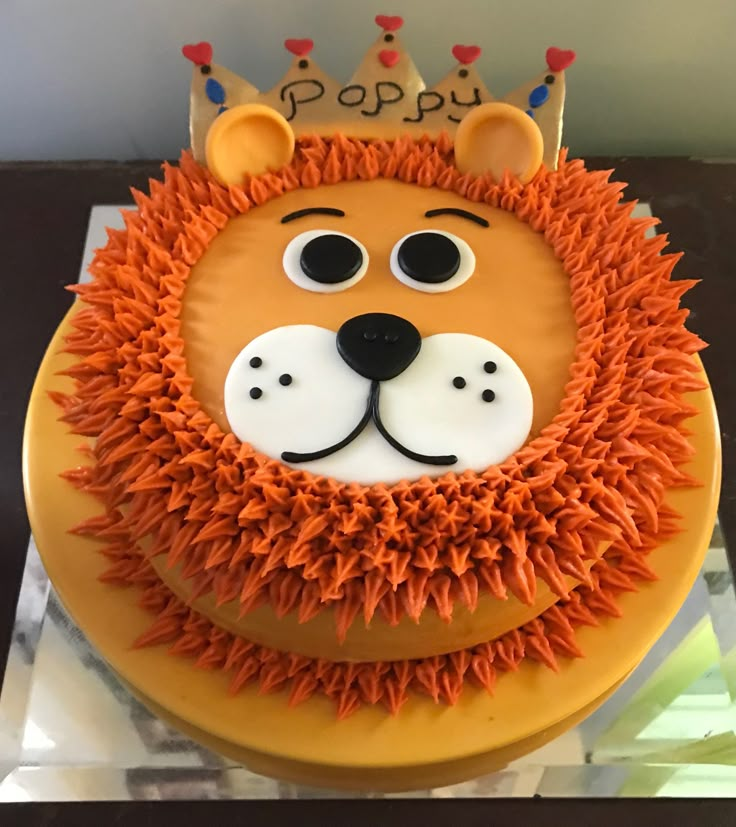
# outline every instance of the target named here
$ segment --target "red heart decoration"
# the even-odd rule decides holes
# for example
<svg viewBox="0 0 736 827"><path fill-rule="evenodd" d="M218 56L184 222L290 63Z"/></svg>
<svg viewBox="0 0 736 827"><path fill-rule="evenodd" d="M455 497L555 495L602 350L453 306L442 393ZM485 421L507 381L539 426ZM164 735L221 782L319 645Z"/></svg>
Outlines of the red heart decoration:
<svg viewBox="0 0 736 827"><path fill-rule="evenodd" d="M308 38L304 38L302 39L288 39L284 41L284 46L288 51L297 56L306 56L312 51L314 44L313 40Z"/></svg>
<svg viewBox="0 0 736 827"><path fill-rule="evenodd" d="M196 44L187 44L182 47L182 52L183 56L195 64L200 66L209 64L211 62L213 51L211 44L207 42L200 42Z"/></svg>
<svg viewBox="0 0 736 827"><path fill-rule="evenodd" d="M481 48L474 45L463 45L457 44L452 49L452 54L458 61L458 62L466 65L471 64L481 56Z"/></svg>
<svg viewBox="0 0 736 827"><path fill-rule="evenodd" d="M565 50L554 47L550 47L546 53L546 59L549 69L554 72L562 71L572 65L576 58L576 53L572 50Z"/></svg>
<svg viewBox="0 0 736 827"><path fill-rule="evenodd" d="M399 52L392 50L381 50L378 55L381 62L386 68L390 68L396 65L400 58Z"/></svg>
<svg viewBox="0 0 736 827"><path fill-rule="evenodd" d="M403 24L403 18L399 16L377 15L375 19L376 24L384 30L390 32L399 30Z"/></svg>

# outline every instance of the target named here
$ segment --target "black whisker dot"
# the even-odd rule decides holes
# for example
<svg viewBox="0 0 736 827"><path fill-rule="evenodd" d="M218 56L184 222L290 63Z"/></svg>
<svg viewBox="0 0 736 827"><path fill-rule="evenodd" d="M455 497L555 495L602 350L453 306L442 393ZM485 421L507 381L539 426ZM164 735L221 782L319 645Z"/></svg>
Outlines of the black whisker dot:
<svg viewBox="0 0 736 827"><path fill-rule="evenodd" d="M287 386L291 384L293 380L291 375L287 373L283 373L279 378L279 383L283 386Z"/></svg>
<svg viewBox="0 0 736 827"><path fill-rule="evenodd" d="M497 369L497 364L493 361L486 361L483 367L485 372L490 374L495 373Z"/></svg>
<svg viewBox="0 0 736 827"><path fill-rule="evenodd" d="M466 385L466 380L460 376L456 376L452 381L453 386L458 389L463 389Z"/></svg>
<svg viewBox="0 0 736 827"><path fill-rule="evenodd" d="M254 368L258 368L262 366L263 362L261 357L255 356L250 359L249 363L250 367Z"/></svg>
<svg viewBox="0 0 736 827"><path fill-rule="evenodd" d="M493 390L489 389L485 389L482 393L482 397L483 401L488 402L492 402L495 398L495 394Z"/></svg>
<svg viewBox="0 0 736 827"><path fill-rule="evenodd" d="M263 392L260 387L252 387L249 392L250 397L253 399L258 399L262 396Z"/></svg>

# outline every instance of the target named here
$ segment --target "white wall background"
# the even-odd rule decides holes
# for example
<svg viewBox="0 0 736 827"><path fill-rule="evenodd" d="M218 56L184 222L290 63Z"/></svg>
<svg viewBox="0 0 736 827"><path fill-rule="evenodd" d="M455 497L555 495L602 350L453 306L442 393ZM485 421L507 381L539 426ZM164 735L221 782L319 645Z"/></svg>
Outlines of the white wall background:
<svg viewBox="0 0 736 827"><path fill-rule="evenodd" d="M456 42L483 46L479 67L493 93L501 95L544 68L544 51L549 44L577 50L578 62L567 72L568 88L564 142L577 154L671 154L705 156L736 156L736 0L397 0L79 0L0 0L0 159L122 159L175 157L187 142L188 95L191 65L179 54L182 43L211 40L216 61L240 73L262 90L276 83L290 60L281 43L287 37L313 37L315 58L323 68L344 83L379 30L372 21L375 13L402 14L406 20L401 36L429 85L453 66L450 49Z"/></svg>

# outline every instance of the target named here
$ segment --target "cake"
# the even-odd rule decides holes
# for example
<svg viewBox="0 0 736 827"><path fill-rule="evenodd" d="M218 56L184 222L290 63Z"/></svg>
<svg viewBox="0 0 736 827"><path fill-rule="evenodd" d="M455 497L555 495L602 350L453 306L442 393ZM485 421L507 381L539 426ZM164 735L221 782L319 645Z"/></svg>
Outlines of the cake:
<svg viewBox="0 0 736 827"><path fill-rule="evenodd" d="M698 484L683 466L693 455L686 425L697 411L686 395L706 387L695 355L704 345L686 326L680 300L694 281L670 278L679 255L664 252L666 237L647 234L657 219L635 218L608 172L590 171L560 148L566 74L575 53L550 47L539 75L499 101L488 91L475 67L479 46L454 45L455 68L429 90L399 38L402 18L378 15L379 35L346 85L338 83L316 66L308 38L285 41L294 60L280 84L265 93L215 62L207 42L183 47L192 64L190 149L144 192L91 264L92 283L73 287L80 299L64 349L74 357L68 391L52 391L62 423L85 440L79 465L64 472L64 480L99 501L97 514L69 530L92 538L109 563L101 578L150 612L150 627L130 644L161 647L195 667L226 674L231 694L251 684L282 699L283 708L327 696L341 720L370 705L397 716L411 694L452 706L466 692L490 692L525 660L545 670L583 656L576 630L618 617L620 594L644 589L658 577L649 552L679 530L678 514L665 500L671 490Z"/></svg>

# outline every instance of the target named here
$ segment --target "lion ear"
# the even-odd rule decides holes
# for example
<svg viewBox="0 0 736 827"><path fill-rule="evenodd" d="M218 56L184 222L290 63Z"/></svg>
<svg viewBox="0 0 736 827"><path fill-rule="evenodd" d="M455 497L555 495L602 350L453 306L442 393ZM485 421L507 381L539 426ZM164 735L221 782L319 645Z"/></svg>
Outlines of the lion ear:
<svg viewBox="0 0 736 827"><path fill-rule="evenodd" d="M226 185L241 184L246 174L255 175L277 170L289 163L294 153L295 141L294 132L286 119L271 107L260 104L244 104L227 109L216 118L207 132L205 154L207 166L217 180Z"/></svg>
<svg viewBox="0 0 736 827"><path fill-rule="evenodd" d="M456 166L460 172L478 175L489 173L499 181L506 170L514 174L523 183L527 183L535 174L541 165L543 157L543 137L534 119L516 106L500 102L491 102L474 107L462 120L457 129L455 139L455 154Z"/></svg>

